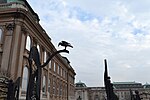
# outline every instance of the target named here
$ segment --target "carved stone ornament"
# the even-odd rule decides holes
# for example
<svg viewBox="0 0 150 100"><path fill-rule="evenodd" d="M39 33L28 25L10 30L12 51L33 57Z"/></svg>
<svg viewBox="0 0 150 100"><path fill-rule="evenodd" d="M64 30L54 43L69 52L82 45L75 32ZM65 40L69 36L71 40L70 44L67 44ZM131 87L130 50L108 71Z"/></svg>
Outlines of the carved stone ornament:
<svg viewBox="0 0 150 100"><path fill-rule="evenodd" d="M23 33L27 33L27 29L24 25L23 27L22 25L21 30Z"/></svg>
<svg viewBox="0 0 150 100"><path fill-rule="evenodd" d="M8 32L7 33L6 35L10 35L10 37L13 33L13 32L15 25L14 23L8 23L7 25L6 23L6 28Z"/></svg>
<svg viewBox="0 0 150 100"><path fill-rule="evenodd" d="M12 31L14 29L15 25L14 23L10 23L6 25L6 29L9 31Z"/></svg>

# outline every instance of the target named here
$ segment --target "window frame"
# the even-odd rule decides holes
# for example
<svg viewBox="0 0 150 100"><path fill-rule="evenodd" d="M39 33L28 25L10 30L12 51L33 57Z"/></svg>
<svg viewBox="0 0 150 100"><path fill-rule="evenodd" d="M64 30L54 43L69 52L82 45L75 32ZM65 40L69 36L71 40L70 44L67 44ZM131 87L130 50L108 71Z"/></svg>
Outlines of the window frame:
<svg viewBox="0 0 150 100"><path fill-rule="evenodd" d="M48 93L51 94L51 79L49 77L48 82Z"/></svg>
<svg viewBox="0 0 150 100"><path fill-rule="evenodd" d="M29 81L29 69L28 69L28 66L26 65L24 66L24 68L23 68L23 74L22 74L22 83L21 83L21 90L22 90L22 92L26 92L27 91L27 87L28 87L28 81ZM25 72L25 71L27 71ZM27 72L27 73L26 73Z"/></svg>
<svg viewBox="0 0 150 100"><path fill-rule="evenodd" d="M43 94L46 94L46 76L44 75L42 80L42 92ZM43 88L45 88L43 89ZM44 81L45 81L45 82ZM44 86L45 86L45 87ZM44 91L43 91L44 90Z"/></svg>
<svg viewBox="0 0 150 100"><path fill-rule="evenodd" d="M57 62L53 61L53 71L56 72L56 63Z"/></svg>
<svg viewBox="0 0 150 100"><path fill-rule="evenodd" d="M44 64L46 62L47 58L47 52L48 51L44 50L44 59L43 57Z"/></svg>
<svg viewBox="0 0 150 100"><path fill-rule="evenodd" d="M0 25L0 44L2 44L4 32L2 27Z"/></svg>
<svg viewBox="0 0 150 100"><path fill-rule="evenodd" d="M29 51L30 51L31 47L31 42L32 44L31 40L32 41L30 36L28 34L26 38L26 42L25 49Z"/></svg>

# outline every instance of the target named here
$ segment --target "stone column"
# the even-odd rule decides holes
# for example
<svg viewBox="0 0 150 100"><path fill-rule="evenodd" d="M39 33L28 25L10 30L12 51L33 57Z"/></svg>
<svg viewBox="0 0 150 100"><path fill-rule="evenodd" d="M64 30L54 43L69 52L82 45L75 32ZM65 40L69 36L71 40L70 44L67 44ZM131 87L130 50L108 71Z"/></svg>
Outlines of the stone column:
<svg viewBox="0 0 150 100"><path fill-rule="evenodd" d="M18 22L18 24L16 24L13 32L12 41L11 49L10 60L9 71L11 75L13 80L15 80L19 77L17 75L18 69L19 67L23 67L21 66L23 65L19 66L19 61L20 62L24 61L21 59L19 59L20 55L21 45L21 38L22 40L21 36L22 36L21 30L21 26Z"/></svg>
<svg viewBox="0 0 150 100"><path fill-rule="evenodd" d="M25 47L26 42L25 39L26 41L26 36L27 30L23 25L21 28L21 34L20 39L21 37L20 42L20 51L18 52L19 54L18 64L17 68L18 70L17 77L21 77L22 75L22 71L24 70L22 70L24 66L23 63L23 58Z"/></svg>

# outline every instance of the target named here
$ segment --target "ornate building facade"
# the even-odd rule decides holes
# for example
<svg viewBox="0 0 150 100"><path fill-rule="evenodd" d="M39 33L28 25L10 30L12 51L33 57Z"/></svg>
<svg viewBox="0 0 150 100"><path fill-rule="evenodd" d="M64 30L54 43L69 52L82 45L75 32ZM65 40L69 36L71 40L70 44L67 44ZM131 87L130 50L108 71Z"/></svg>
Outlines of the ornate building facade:
<svg viewBox="0 0 150 100"><path fill-rule="evenodd" d="M39 18L38 16L33 10L26 0L0 0L0 73L6 75L11 79L15 81L19 77L21 77L21 80L19 98L20 100L24 100L26 95L28 79L29 79L29 66L28 61L29 53L31 46L36 46L38 49L40 56L41 63L43 64L49 56L53 53L57 51L53 44L51 43L51 39L44 30L39 23ZM75 74L76 74L74 70L67 60L59 54L57 54L50 62L46 67L42 69L41 94L41 100L73 100L74 98L74 92L75 88L74 86Z"/></svg>
<svg viewBox="0 0 150 100"><path fill-rule="evenodd" d="M150 84L148 84L142 85L141 83L131 82L115 82L113 83L114 87L114 91L117 96L119 99L120 100L133 100L131 99L131 95L133 96L135 95L135 91L138 91L141 99L144 100L150 100ZM77 84L76 82L75 96L76 100L106 100L106 95L105 88L103 87L88 87L84 84L86 83L79 82Z"/></svg>

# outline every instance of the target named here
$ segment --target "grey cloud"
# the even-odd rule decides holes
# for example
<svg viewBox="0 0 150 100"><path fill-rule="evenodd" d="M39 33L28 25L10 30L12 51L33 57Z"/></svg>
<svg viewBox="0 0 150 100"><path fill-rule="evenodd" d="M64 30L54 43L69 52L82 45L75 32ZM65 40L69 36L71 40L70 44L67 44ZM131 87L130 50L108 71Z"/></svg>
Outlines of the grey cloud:
<svg viewBox="0 0 150 100"><path fill-rule="evenodd" d="M103 59L108 59L109 71L113 81L133 81L150 82L149 78L144 78L143 73L144 71L147 75L150 69L150 64L149 62L150 58L148 54L150 53L150 29L149 25L150 21L144 13L145 18L147 18L147 21L141 19L135 15L134 10L136 7L131 8L132 4L128 3L121 0L111 0L113 1L107 0L103 1L91 0L87 1L83 0L52 0L57 9L48 8L50 7L48 0L44 2L40 0L36 1L36 4L33 0L29 0L34 9L40 15L41 19L40 23L41 23L43 27L52 39L52 41L57 47L57 43L62 40L67 40L73 43L74 48L70 50L70 54L66 56L70 59L71 63L77 74L76 81L83 80L87 85L91 86L103 85L103 72L104 68ZM75 14L70 19L70 11L74 10L72 6L77 6L84 11L90 12L95 18L85 21L78 19ZM134 29L137 28L143 30L140 34L133 34ZM100 20L96 17L103 15L103 18ZM143 12L139 12L142 17ZM138 72L139 76L140 77L136 77ZM125 72L127 74L121 74ZM77 13L79 11L74 11ZM66 2L66 5L63 3ZM141 8L137 8L137 10ZM50 5L53 6L53 4ZM40 8L43 7L43 9Z"/></svg>

